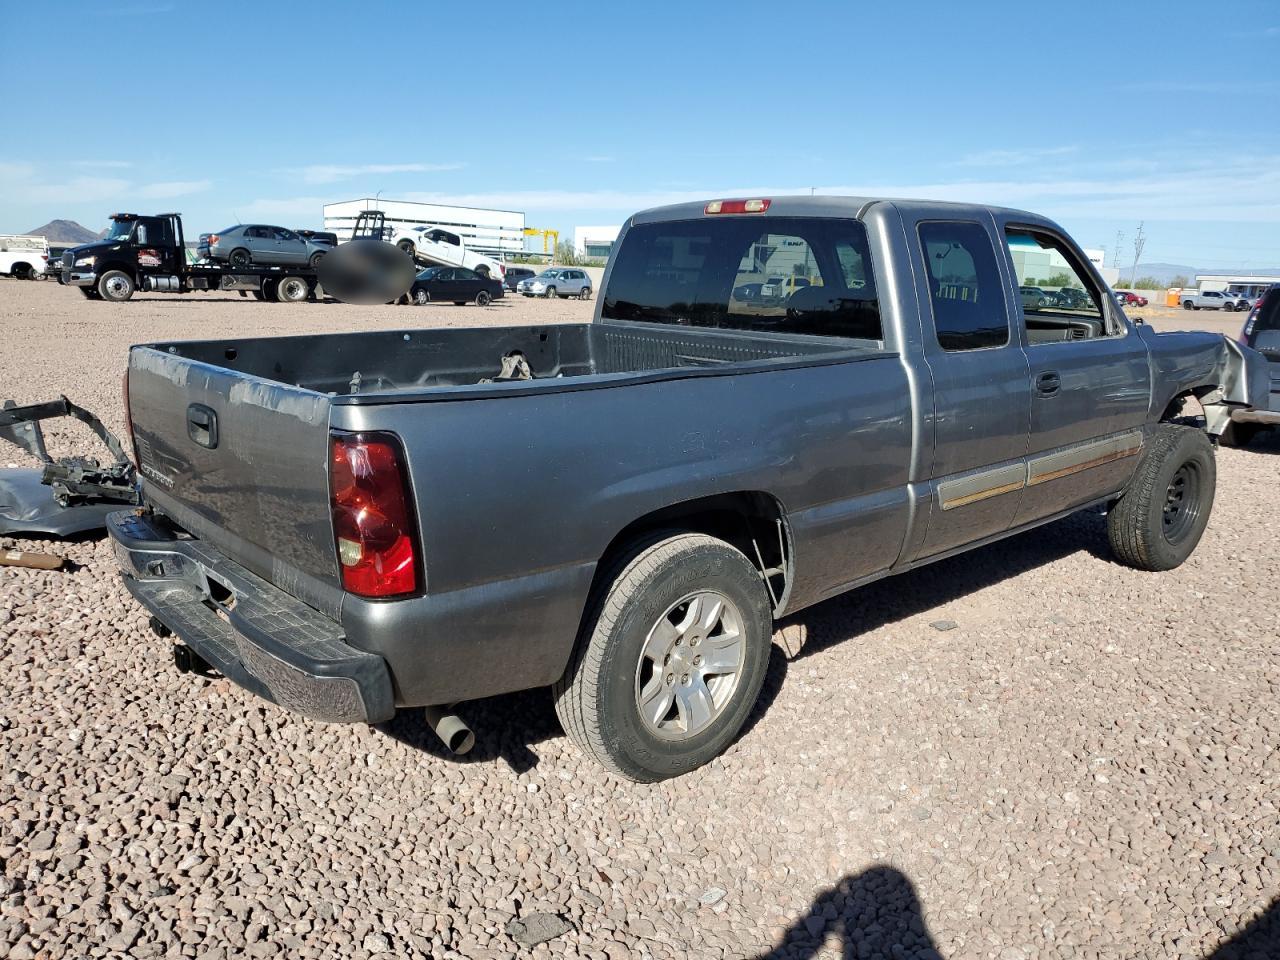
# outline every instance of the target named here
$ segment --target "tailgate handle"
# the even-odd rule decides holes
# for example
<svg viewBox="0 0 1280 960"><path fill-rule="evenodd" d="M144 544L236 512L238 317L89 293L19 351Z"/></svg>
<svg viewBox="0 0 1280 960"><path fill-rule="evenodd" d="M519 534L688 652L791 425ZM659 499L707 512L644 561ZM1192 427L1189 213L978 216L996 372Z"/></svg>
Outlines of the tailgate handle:
<svg viewBox="0 0 1280 960"><path fill-rule="evenodd" d="M204 404L191 404L187 409L187 430L189 438L198 445L210 449L216 448L218 443L217 415L214 410Z"/></svg>

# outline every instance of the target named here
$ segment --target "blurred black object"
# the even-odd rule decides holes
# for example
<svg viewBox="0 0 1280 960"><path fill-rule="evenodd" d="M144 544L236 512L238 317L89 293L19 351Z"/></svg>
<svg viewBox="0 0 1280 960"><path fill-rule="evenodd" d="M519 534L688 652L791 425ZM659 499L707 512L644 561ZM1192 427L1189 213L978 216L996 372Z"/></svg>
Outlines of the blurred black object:
<svg viewBox="0 0 1280 960"><path fill-rule="evenodd" d="M408 292L416 272L414 264L409 255L394 246L376 239L362 238L343 243L321 260L317 269L320 282L326 293L341 301L358 304L380 304L396 300Z"/></svg>

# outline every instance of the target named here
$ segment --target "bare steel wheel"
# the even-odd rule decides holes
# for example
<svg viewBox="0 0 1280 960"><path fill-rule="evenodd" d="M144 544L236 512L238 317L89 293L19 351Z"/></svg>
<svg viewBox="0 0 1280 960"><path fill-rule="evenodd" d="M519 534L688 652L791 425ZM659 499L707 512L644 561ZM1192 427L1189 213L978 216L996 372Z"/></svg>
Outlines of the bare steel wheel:
<svg viewBox="0 0 1280 960"><path fill-rule="evenodd" d="M664 739L686 739L703 731L724 709L736 689L742 671L745 654L741 613L729 598L717 591L702 591L680 600L663 614L648 633L636 671L635 690L637 710L649 731Z"/></svg>

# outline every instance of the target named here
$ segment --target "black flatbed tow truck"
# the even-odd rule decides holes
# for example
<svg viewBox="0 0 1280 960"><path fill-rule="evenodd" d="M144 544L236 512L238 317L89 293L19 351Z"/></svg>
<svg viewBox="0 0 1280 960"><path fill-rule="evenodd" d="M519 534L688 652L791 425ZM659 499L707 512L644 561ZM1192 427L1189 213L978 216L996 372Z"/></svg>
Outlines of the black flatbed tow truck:
<svg viewBox="0 0 1280 960"><path fill-rule="evenodd" d="M78 287L86 298L120 302L129 300L136 291L184 294L197 291L246 291L261 299L292 303L321 296L316 270L304 264L283 266L251 265L234 267L213 261L188 263L182 217L178 212L149 215L118 213L111 216L111 226L105 238L69 249L61 256L59 283Z"/></svg>

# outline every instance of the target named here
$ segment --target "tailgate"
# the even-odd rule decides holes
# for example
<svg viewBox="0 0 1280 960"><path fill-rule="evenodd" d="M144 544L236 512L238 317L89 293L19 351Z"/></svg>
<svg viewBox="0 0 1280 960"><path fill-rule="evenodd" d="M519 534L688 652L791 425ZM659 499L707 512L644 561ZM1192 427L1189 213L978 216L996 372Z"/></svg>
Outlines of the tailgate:
<svg viewBox="0 0 1280 960"><path fill-rule="evenodd" d="M135 444L146 500L194 535L210 543L224 555L301 600L336 616L341 598L330 513L327 471L329 400L326 395L144 347L134 347L130 355L128 395Z"/></svg>

